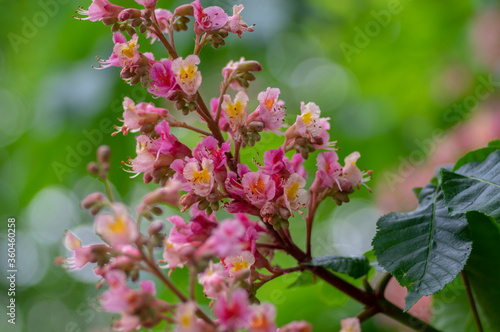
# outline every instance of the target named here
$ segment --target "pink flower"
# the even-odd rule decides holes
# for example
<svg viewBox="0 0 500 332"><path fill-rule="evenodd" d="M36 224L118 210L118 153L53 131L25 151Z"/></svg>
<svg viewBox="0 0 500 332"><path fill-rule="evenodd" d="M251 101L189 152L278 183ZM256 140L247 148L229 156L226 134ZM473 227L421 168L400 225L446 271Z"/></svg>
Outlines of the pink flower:
<svg viewBox="0 0 500 332"><path fill-rule="evenodd" d="M187 95L193 95L197 92L200 85L201 85L202 79L201 73L198 70L198 65L201 61L197 55L189 55L184 59L179 57L172 62L171 68L175 76L176 81L182 89Z"/></svg>
<svg viewBox="0 0 500 332"><path fill-rule="evenodd" d="M219 149L218 145L218 141L214 138L210 136L206 136L193 150L193 155L197 160L201 162L205 159L212 161L213 165L214 176L218 182L222 183L227 179L226 153L231 152L231 147L229 142L224 142Z"/></svg>
<svg viewBox="0 0 500 332"><path fill-rule="evenodd" d="M305 138L311 139L319 135L321 131L320 120L319 122L321 112L319 108L315 103L311 102L305 105L304 102L301 102L301 115L297 117L295 126L295 130L297 135ZM294 127L292 126L287 132Z"/></svg>
<svg viewBox="0 0 500 332"><path fill-rule="evenodd" d="M214 230L211 236L198 251L198 255L202 254L206 251L212 251L219 257L225 257L237 254L241 252L242 246L240 239L242 238L245 233L245 229L241 223L237 220L227 220L219 223L218 227Z"/></svg>
<svg viewBox="0 0 500 332"><path fill-rule="evenodd" d="M192 4L194 10L195 24L196 22L195 30L208 31L212 31L217 30L221 28L225 25L228 20L228 16L223 9L217 6L213 6L203 9L201 5L200 0L196 0L192 2Z"/></svg>
<svg viewBox="0 0 500 332"><path fill-rule="evenodd" d="M315 137L315 142L313 142L313 146L317 149L321 149L333 151L335 150L336 141L334 141L330 142L330 136L328 132L330 128L330 124L329 122L330 118L320 118L319 121L319 125L321 128L321 130L317 137Z"/></svg>
<svg viewBox="0 0 500 332"><path fill-rule="evenodd" d="M89 20L93 22L108 18L116 18L121 11L125 9L123 7L112 4L107 0L94 0L88 9L88 10L79 9L77 13L84 16L89 16L85 18L80 18L83 20Z"/></svg>
<svg viewBox="0 0 500 332"><path fill-rule="evenodd" d="M350 317L341 320L341 328L340 332L361 332L360 322L358 318L356 317Z"/></svg>
<svg viewBox="0 0 500 332"><path fill-rule="evenodd" d="M204 158L201 164L196 160L188 162L185 166L183 171L183 175L190 185L195 194L202 197L206 197L211 193L215 183L213 171L214 169L213 161L208 159Z"/></svg>
<svg viewBox="0 0 500 332"><path fill-rule="evenodd" d="M138 36L139 35L135 34L130 41L128 41L115 43L113 50L114 54L117 56L120 66L124 68L124 69L128 69L134 66L138 66L139 62L141 62L142 58L142 54L138 50L139 46L138 41Z"/></svg>
<svg viewBox="0 0 500 332"><path fill-rule="evenodd" d="M106 213L102 213L97 216L95 220L95 231L107 242L112 246L129 244L134 242L139 237L139 231L137 225L134 220L130 217L126 208L124 205L117 203L112 204L113 214Z"/></svg>
<svg viewBox="0 0 500 332"><path fill-rule="evenodd" d="M260 170L264 173L268 175L277 175L281 177L288 177L293 171L293 166L288 160L285 156L285 151L281 148L277 149L269 150L264 153L264 166L260 167Z"/></svg>
<svg viewBox="0 0 500 332"><path fill-rule="evenodd" d="M155 15L159 25L160 31L163 33L167 33L168 31L169 22L172 17L172 13L168 10L164 9L156 9L155 11ZM148 30L146 33L147 38L151 38L151 43L154 43L158 37L155 33L153 33Z"/></svg>
<svg viewBox="0 0 500 332"><path fill-rule="evenodd" d="M198 319L195 313L197 308L196 303L192 301L187 301L189 302L182 303L177 306L177 312L175 316L175 319L178 325L175 329L175 332L196 332L200 331L198 324Z"/></svg>
<svg viewBox="0 0 500 332"><path fill-rule="evenodd" d="M311 324L305 321L294 321L278 329L277 332L311 332L312 328Z"/></svg>
<svg viewBox="0 0 500 332"><path fill-rule="evenodd" d="M275 322L276 314L276 309L273 304L268 303L264 303L259 306L253 309L252 312L248 328L248 332L276 332L276 326Z"/></svg>
<svg viewBox="0 0 500 332"><path fill-rule="evenodd" d="M215 300L224 292L226 292L228 288L228 277L221 263L214 263L210 261L208 266L203 273L198 275L198 279L199 283L203 286L203 291L207 298Z"/></svg>
<svg viewBox="0 0 500 332"><path fill-rule="evenodd" d="M302 176L302 177L307 178L307 172L304 167L303 164L305 160L304 159L301 155L300 153L297 153L293 155L291 162L295 173L297 173Z"/></svg>
<svg viewBox="0 0 500 332"><path fill-rule="evenodd" d="M114 51L109 58L110 59L104 59L98 58L99 66L97 69L103 69L112 66L120 67L120 61L117 55ZM114 44L117 44L126 43L127 41L126 37L121 33L120 32L117 32L113 33L113 40Z"/></svg>
<svg viewBox="0 0 500 332"><path fill-rule="evenodd" d="M222 73L225 81L230 80L230 86L233 90L242 91L246 90L246 87L242 86L238 80L234 79L235 76L240 73L251 72L257 72L262 70L262 66L256 61L245 61L245 57L241 57L239 61L235 62L232 60L223 68Z"/></svg>
<svg viewBox="0 0 500 332"><path fill-rule="evenodd" d="M224 97L222 105L222 109L225 113L228 122L233 132L237 134L238 129L242 127L245 123L247 119L248 115L247 102L248 104L249 99L247 95L244 91L239 91L236 95L233 102L228 94L224 95Z"/></svg>
<svg viewBox="0 0 500 332"><path fill-rule="evenodd" d="M264 125L264 130L271 131L279 135L283 135L280 129L283 127L283 123L285 114L283 108L284 102L277 100L281 91L277 88L267 88L266 92L259 92L258 99L260 103L255 112L250 115L247 120L247 125L253 121L261 121Z"/></svg>
<svg viewBox="0 0 500 332"><path fill-rule="evenodd" d="M303 189L306 184L306 181L303 177L296 173L293 173L287 180L283 187L284 191L284 197L286 201L287 208L293 210L298 210L305 207L308 202L308 195L307 190Z"/></svg>
<svg viewBox="0 0 500 332"><path fill-rule="evenodd" d="M342 166L338 162L338 155L333 151L328 152L318 153L316 167L317 165L318 169L317 177L320 182L322 187L332 188L333 184L336 183L338 184L338 178L342 173Z"/></svg>
<svg viewBox="0 0 500 332"><path fill-rule="evenodd" d="M229 294L221 295L218 299L214 309L214 313L222 327L229 329L234 329L234 330L246 328L248 325L252 312L248 302L248 296L246 291L242 289L238 289Z"/></svg>
<svg viewBox="0 0 500 332"><path fill-rule="evenodd" d="M241 5L234 5L233 8L233 16L229 17L226 24L224 28L229 32L238 34L238 35L241 39L241 34L245 32L246 31L253 32L253 26L249 27L242 19L240 15L245 6Z"/></svg>
<svg viewBox="0 0 500 332"><path fill-rule="evenodd" d="M255 262L255 258L253 254L249 251L243 251L236 255L229 256L224 259L224 263L228 271L230 276L234 277L240 273L250 269Z"/></svg>
<svg viewBox="0 0 500 332"><path fill-rule="evenodd" d="M167 263L167 265L161 268L168 268L172 270L172 271L178 267L183 268L185 264L189 261L190 257L194 250L194 248L191 244L185 243L173 243L167 238L164 242L165 248L163 254L163 263Z"/></svg>
<svg viewBox="0 0 500 332"><path fill-rule="evenodd" d="M143 125L148 124L156 123L162 118L167 116L168 110L160 108L156 108L152 103L147 103L143 102L136 105L129 97L125 97L123 104L124 109L123 118L124 126L118 128L118 132L119 131L123 132L125 136L129 130L136 131L140 129Z"/></svg>
<svg viewBox="0 0 500 332"><path fill-rule="evenodd" d="M176 78L172 70L172 61L167 59L154 63L150 70L149 74L151 79L150 84L148 91L152 94L158 97L167 97L170 91L175 90L177 86Z"/></svg>
<svg viewBox="0 0 500 332"><path fill-rule="evenodd" d="M152 11L156 8L157 0L135 0L138 4L142 5L147 9Z"/></svg>
<svg viewBox="0 0 500 332"><path fill-rule="evenodd" d="M345 158L345 165L342 173L342 177L350 181L353 187L360 189L360 185L364 185L371 193L371 189L364 183L371 179L371 171L366 172L362 172L356 165L357 160L361 157L359 152L353 152Z"/></svg>
<svg viewBox="0 0 500 332"><path fill-rule="evenodd" d="M82 247L80 239L70 231L66 231L64 239L64 244L67 249L73 251L74 257L67 260L67 262L71 268L79 269L86 265L87 263L92 262L96 262L100 252L106 254L108 250L107 246L101 245L95 245L86 247Z"/></svg>
<svg viewBox="0 0 500 332"><path fill-rule="evenodd" d="M246 196L251 203L259 208L263 206L266 202L271 200L274 198L276 190L275 182L271 180L270 176L259 171L257 172L253 172L247 173L243 176L242 181L242 185L244 189Z"/></svg>

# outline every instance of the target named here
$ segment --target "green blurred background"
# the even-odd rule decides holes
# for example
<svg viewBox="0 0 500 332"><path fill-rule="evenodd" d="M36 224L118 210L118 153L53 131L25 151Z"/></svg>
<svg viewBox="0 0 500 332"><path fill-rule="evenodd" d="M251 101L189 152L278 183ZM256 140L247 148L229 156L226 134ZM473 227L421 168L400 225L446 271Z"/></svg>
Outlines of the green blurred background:
<svg viewBox="0 0 500 332"><path fill-rule="evenodd" d="M229 60L243 57L259 61L265 67L249 90L252 108L256 106L256 94L269 86L280 88L290 122L300 111L300 101L315 101L332 121L331 138L338 141L340 159L355 150L361 152L360 167L374 170L374 179L369 184L376 191L359 190L350 204L337 208L328 203L321 208L315 230L314 254L362 254L369 249L377 218L388 210L408 210L414 204L410 188L428 182L436 163L450 162L463 152L499 136L500 130L494 74L500 60L500 20L495 1L451 0L390 1L386 0L242 0L244 21L255 26L255 32L228 38L226 46L216 50L206 47L201 54L203 79L202 94L207 100L217 95L221 77L220 70ZM122 97L129 96L136 102L153 100L143 88L127 86L119 77L119 69L94 70L95 56L108 58L113 47L109 26L72 19L76 6L89 6L90 0L2 1L0 15L0 144L1 270L0 331L106 331L111 324L111 316L100 312L96 300L96 280L89 268L69 273L53 263L55 257L68 255L61 242L65 229L72 229L87 244L98 240L92 233L92 217L79 207L79 201L89 193L103 190L99 182L86 174L86 164L95 159L95 150L99 144L111 145L113 153L111 179L119 199L133 207L154 185L144 185L140 177L132 179L120 169L121 161L135 154L135 141L132 135L111 137L110 124L119 124ZM317 331L338 331L340 319L358 314L362 307L321 282L311 286L287 289L297 276L293 274L270 283L260 290L259 299L277 304L279 326L295 318L311 321ZM8 216L17 218L17 325L9 325L3 311L8 300L6 289L6 228ZM259 147L246 149L241 155L248 160L280 144L280 140L265 134ZM176 44L180 54L185 55L193 49L193 35L189 32L176 35ZM400 331L401 327L389 327L385 321L376 320L363 324L363 331ZM303 222L297 217L291 224L292 233L299 244L304 243ZM158 58L167 56L162 48L142 39L140 51L152 50ZM230 12L236 1L202 1L203 6L218 5ZM181 141L193 147L197 137L176 130ZM183 1L159 0L159 7L173 9ZM174 279L185 286L185 274L175 271ZM115 0L118 5L138 7L134 1ZM294 263L285 256L276 258L283 265ZM170 104L154 99L155 105L173 108ZM313 175L314 162L313 158L306 164ZM162 291L164 298L173 299L166 291ZM442 138L440 129L446 131L447 138Z"/></svg>

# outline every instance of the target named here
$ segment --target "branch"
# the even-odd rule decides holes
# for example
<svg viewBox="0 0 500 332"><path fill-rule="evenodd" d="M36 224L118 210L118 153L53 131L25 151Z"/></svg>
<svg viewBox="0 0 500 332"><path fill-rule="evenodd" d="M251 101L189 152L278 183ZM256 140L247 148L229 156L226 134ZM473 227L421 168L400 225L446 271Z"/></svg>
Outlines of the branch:
<svg viewBox="0 0 500 332"><path fill-rule="evenodd" d="M469 281L464 270L461 271L461 276L464 284L467 295L468 300L473 314L476 325L478 329L478 332L484 332L481 322L473 296Z"/></svg>

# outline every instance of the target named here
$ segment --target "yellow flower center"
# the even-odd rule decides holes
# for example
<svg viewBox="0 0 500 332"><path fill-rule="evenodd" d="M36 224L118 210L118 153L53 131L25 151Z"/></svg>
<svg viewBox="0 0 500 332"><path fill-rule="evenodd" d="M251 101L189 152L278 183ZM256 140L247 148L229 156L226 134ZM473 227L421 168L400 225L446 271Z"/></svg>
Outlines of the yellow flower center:
<svg viewBox="0 0 500 332"><path fill-rule="evenodd" d="M264 328L268 326L268 323L266 318L263 314L259 313L258 314L252 317L251 323L251 327L256 328Z"/></svg>
<svg viewBox="0 0 500 332"><path fill-rule="evenodd" d="M308 112L304 114L303 113L302 118L303 120L306 125L309 125L312 119L312 113L310 112Z"/></svg>
<svg viewBox="0 0 500 332"><path fill-rule="evenodd" d="M297 192L299 188L299 184L297 182L293 182L288 189L286 193L287 197L288 200L290 201L294 199L297 195Z"/></svg>
<svg viewBox="0 0 500 332"><path fill-rule="evenodd" d="M191 316L187 314L182 314L180 320L181 325L185 328L189 328L191 326L191 322L192 318Z"/></svg>
<svg viewBox="0 0 500 332"><path fill-rule="evenodd" d="M120 216L116 218L115 222L111 224L109 228L112 233L120 233L125 232L127 228L125 220L126 219L121 216Z"/></svg>
<svg viewBox="0 0 500 332"><path fill-rule="evenodd" d="M205 168L204 168L200 171L194 171L193 174L193 181L198 184L207 183L208 183L210 179L210 175L207 169Z"/></svg>
<svg viewBox="0 0 500 332"><path fill-rule="evenodd" d="M264 102L264 103L267 108L267 109L271 109L272 108L274 104L274 100L273 99L269 99Z"/></svg>
<svg viewBox="0 0 500 332"><path fill-rule="evenodd" d="M233 263L233 271L236 272L240 271L240 270L248 268L248 263L242 258L240 258L240 262L237 262Z"/></svg>
<svg viewBox="0 0 500 332"><path fill-rule="evenodd" d="M122 48L122 53L129 58L132 58L134 54L135 43L131 41L126 47Z"/></svg>
<svg viewBox="0 0 500 332"><path fill-rule="evenodd" d="M235 104L231 103L228 104L228 107L227 112L230 118L234 118L235 117L239 119L241 117L243 109L243 106L240 100L238 100Z"/></svg>
<svg viewBox="0 0 500 332"><path fill-rule="evenodd" d="M264 192L264 184L262 180L260 179L259 178L256 182L252 182L250 185L250 189L252 193L256 194Z"/></svg>
<svg viewBox="0 0 500 332"><path fill-rule="evenodd" d="M194 78L196 73L196 69L193 65L189 65L187 68L183 67L181 68L180 73L180 77L183 82L190 81L192 81Z"/></svg>

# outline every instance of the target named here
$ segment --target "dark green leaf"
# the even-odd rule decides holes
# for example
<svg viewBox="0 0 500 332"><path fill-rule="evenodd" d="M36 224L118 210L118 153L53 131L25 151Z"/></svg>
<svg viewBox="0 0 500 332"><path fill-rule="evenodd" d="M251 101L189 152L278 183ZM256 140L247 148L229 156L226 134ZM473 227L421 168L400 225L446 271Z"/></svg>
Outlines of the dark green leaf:
<svg viewBox="0 0 500 332"><path fill-rule="evenodd" d="M412 189L413 192L418 199L420 193L423 188L421 187L416 187Z"/></svg>
<svg viewBox="0 0 500 332"><path fill-rule="evenodd" d="M443 194L441 189L430 183L421 190L419 197L419 206L415 211L408 213L391 213L380 218L377 223L378 231L372 243L379 262L389 273L393 274L401 285L408 288L405 310L409 309L423 296L430 295L442 289L457 276L465 264L470 253L471 242L468 233L466 220L464 215L450 217L443 201Z"/></svg>
<svg viewBox="0 0 500 332"><path fill-rule="evenodd" d="M433 312L432 325L441 331L448 332L477 332L477 328L470 307L465 289L461 278L456 278L453 282L449 283L444 289L433 295L432 302Z"/></svg>
<svg viewBox="0 0 500 332"><path fill-rule="evenodd" d="M294 282L287 287L288 289L302 286L306 286L311 285L315 283L315 280L313 274L309 271L303 271Z"/></svg>
<svg viewBox="0 0 500 332"><path fill-rule="evenodd" d="M445 199L445 203L452 215L469 211L480 211L495 218L500 218L500 151L495 151L488 156L483 162L472 162L462 166L459 170L454 173L443 169L441 170L442 178L442 183Z"/></svg>
<svg viewBox="0 0 500 332"><path fill-rule="evenodd" d="M497 146L493 145L473 151L472 151L468 153L463 157L458 160L453 169L453 172L457 170L461 167L471 162L481 162L485 160L490 154L496 151L500 148L500 146ZM490 144L492 143L494 142L490 142Z"/></svg>
<svg viewBox="0 0 500 332"><path fill-rule="evenodd" d="M354 278L358 278L363 276L367 274L370 268L370 265L368 260L365 256L355 257L327 256L314 257L310 262L305 264L315 266L320 266L331 269L336 272L345 273Z"/></svg>
<svg viewBox="0 0 500 332"><path fill-rule="evenodd" d="M500 301L500 224L490 217L478 212L467 212L467 218L471 236L473 240L473 250L465 269L468 278L476 301L481 307L487 321L492 330L496 331L500 331L500 317L498 309Z"/></svg>
<svg viewBox="0 0 500 332"><path fill-rule="evenodd" d="M493 147L500 148L500 140L495 140L493 141L492 141L488 143L488 147Z"/></svg>

